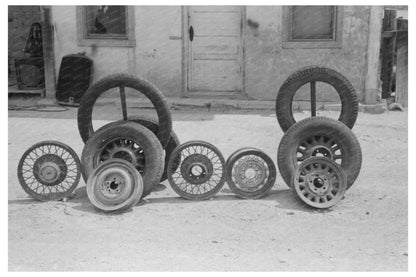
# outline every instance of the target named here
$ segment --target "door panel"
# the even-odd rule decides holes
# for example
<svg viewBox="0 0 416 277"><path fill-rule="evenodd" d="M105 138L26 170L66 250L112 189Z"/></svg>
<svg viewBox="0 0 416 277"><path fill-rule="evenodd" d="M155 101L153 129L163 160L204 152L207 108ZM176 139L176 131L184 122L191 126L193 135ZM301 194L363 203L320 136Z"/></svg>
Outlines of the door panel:
<svg viewBox="0 0 416 277"><path fill-rule="evenodd" d="M188 47L189 51L188 64L188 82L187 87L189 92L241 92L242 86L242 8L237 6L197 6L188 8L188 31L192 26L193 32L193 40L188 34Z"/></svg>

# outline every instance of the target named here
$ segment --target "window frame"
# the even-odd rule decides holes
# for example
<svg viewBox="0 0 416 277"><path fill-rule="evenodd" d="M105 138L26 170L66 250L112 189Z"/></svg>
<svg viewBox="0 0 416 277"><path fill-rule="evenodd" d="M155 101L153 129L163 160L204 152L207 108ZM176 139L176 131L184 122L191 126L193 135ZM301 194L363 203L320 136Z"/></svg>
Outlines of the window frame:
<svg viewBox="0 0 416 277"><path fill-rule="evenodd" d="M282 47L285 48L342 48L342 41L343 19L343 6L335 6L334 35L334 39L292 39L292 17L293 11L292 6L283 6L282 15Z"/></svg>
<svg viewBox="0 0 416 277"><path fill-rule="evenodd" d="M77 6L76 9L77 24L78 42L78 46L91 46L116 47L134 47L136 46L134 26L135 19L134 12L134 6L126 6L126 36L122 35L118 36L118 35L107 36L99 34L93 34L88 36L87 30L86 17L86 6Z"/></svg>

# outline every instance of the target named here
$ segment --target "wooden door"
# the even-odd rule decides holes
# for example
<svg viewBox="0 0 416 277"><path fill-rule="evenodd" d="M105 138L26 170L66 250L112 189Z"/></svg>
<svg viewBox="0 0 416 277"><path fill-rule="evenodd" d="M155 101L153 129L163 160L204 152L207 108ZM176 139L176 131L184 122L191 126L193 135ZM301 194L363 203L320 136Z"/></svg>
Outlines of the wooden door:
<svg viewBox="0 0 416 277"><path fill-rule="evenodd" d="M199 93L206 94L236 94L242 92L243 82L243 60L242 37L242 14L243 8L238 6L193 6L187 8L187 13L185 35L187 50L186 75L187 73L186 88L190 95Z"/></svg>

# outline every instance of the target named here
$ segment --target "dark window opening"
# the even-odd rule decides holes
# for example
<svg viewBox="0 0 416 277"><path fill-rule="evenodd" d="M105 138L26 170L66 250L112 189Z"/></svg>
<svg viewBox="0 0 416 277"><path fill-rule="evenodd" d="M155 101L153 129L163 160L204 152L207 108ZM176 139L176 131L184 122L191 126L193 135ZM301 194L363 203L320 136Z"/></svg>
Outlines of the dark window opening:
<svg viewBox="0 0 416 277"><path fill-rule="evenodd" d="M127 22L126 18L127 8L126 6L86 6L86 16L87 38L95 38L99 37L110 38L127 38Z"/></svg>
<svg viewBox="0 0 416 277"><path fill-rule="evenodd" d="M291 6L290 19L291 26L290 35L290 40L335 40L336 20L336 6Z"/></svg>

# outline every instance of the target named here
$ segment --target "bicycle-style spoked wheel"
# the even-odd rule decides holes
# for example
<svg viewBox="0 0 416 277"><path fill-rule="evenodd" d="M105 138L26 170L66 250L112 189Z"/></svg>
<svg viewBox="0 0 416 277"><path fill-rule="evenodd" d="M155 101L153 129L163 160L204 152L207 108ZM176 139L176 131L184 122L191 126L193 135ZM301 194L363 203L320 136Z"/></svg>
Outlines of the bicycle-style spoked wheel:
<svg viewBox="0 0 416 277"><path fill-rule="evenodd" d="M324 157L311 157L302 162L296 170L293 178L291 187L298 199L309 206L321 209L331 207L336 204L342 199L347 188L347 178L345 173L341 166L336 163L332 160Z"/></svg>
<svg viewBox="0 0 416 277"><path fill-rule="evenodd" d="M18 164L17 172L19 183L25 192L35 199L42 201L55 200L60 200L70 195L78 185L81 174L81 165L78 157L74 150L68 146L60 142L54 141L43 141L34 145L24 152Z"/></svg>
<svg viewBox="0 0 416 277"><path fill-rule="evenodd" d="M171 155L168 165L167 173L169 182L173 190L185 199L192 200L205 200L214 196L222 187L225 181L225 161L221 153L216 147L209 143L202 141L190 141L177 147ZM178 160L180 163L177 167Z"/></svg>

